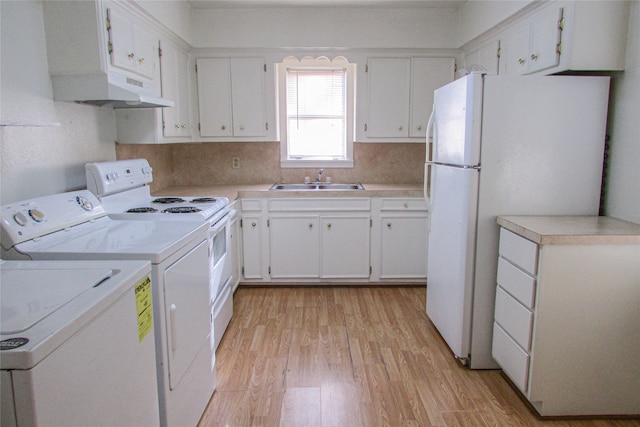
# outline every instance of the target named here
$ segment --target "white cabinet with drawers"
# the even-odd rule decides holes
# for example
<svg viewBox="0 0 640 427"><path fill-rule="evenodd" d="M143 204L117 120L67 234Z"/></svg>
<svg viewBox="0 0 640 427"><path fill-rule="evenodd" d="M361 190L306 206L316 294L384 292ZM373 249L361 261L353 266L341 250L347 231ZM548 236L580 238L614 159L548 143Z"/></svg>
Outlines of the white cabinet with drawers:
<svg viewBox="0 0 640 427"><path fill-rule="evenodd" d="M640 349L640 309L640 226L605 217L499 217L500 235L492 356L541 416L596 415L634 415L640 413L640 372L633 362Z"/></svg>

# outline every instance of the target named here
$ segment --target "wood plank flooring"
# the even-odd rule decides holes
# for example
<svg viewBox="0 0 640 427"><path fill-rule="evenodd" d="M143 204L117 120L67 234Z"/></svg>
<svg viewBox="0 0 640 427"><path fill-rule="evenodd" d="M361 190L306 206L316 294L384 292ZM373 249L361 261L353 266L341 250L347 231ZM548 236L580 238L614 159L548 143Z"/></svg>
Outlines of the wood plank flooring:
<svg viewBox="0 0 640 427"><path fill-rule="evenodd" d="M240 287L234 296L234 316L217 351L217 388L198 426L294 426L315 427L398 426L554 426L563 427L640 426L640 420L565 420L541 421L534 416L498 371L472 371L458 364L425 314L425 287L297 287L245 288Z"/></svg>

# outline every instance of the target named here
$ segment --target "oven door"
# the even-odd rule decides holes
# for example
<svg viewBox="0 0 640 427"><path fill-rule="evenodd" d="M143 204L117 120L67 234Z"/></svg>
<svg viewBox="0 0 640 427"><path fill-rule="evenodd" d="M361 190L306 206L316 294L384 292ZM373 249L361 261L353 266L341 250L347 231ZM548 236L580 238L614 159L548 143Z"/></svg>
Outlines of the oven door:
<svg viewBox="0 0 640 427"><path fill-rule="evenodd" d="M229 254L230 242L230 220L231 216L228 211L224 216L211 225L209 233L212 257L211 266L210 303L213 304L222 290L222 287L231 274L232 266Z"/></svg>

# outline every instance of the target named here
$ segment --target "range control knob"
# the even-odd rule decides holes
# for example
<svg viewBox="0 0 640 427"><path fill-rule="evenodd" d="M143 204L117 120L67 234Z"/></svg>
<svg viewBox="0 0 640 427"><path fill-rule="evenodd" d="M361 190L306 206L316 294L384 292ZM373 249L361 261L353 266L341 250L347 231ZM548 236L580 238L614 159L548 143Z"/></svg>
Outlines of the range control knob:
<svg viewBox="0 0 640 427"><path fill-rule="evenodd" d="M29 215L34 221L38 222L42 222L44 219L45 215L43 212L36 209L30 209L28 212Z"/></svg>
<svg viewBox="0 0 640 427"><path fill-rule="evenodd" d="M27 224L28 218L21 212L17 212L19 213L14 214L13 218L16 223L21 226L25 226Z"/></svg>

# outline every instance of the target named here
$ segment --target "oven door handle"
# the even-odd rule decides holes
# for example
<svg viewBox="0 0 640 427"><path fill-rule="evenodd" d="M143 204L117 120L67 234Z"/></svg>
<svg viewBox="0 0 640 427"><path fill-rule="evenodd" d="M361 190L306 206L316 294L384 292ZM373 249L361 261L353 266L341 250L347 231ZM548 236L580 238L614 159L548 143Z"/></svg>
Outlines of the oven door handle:
<svg viewBox="0 0 640 427"><path fill-rule="evenodd" d="M177 318L177 308L175 304L171 304L169 313L170 319L170 325L171 341L172 351L175 352L178 346L177 335L177 328L176 324Z"/></svg>

